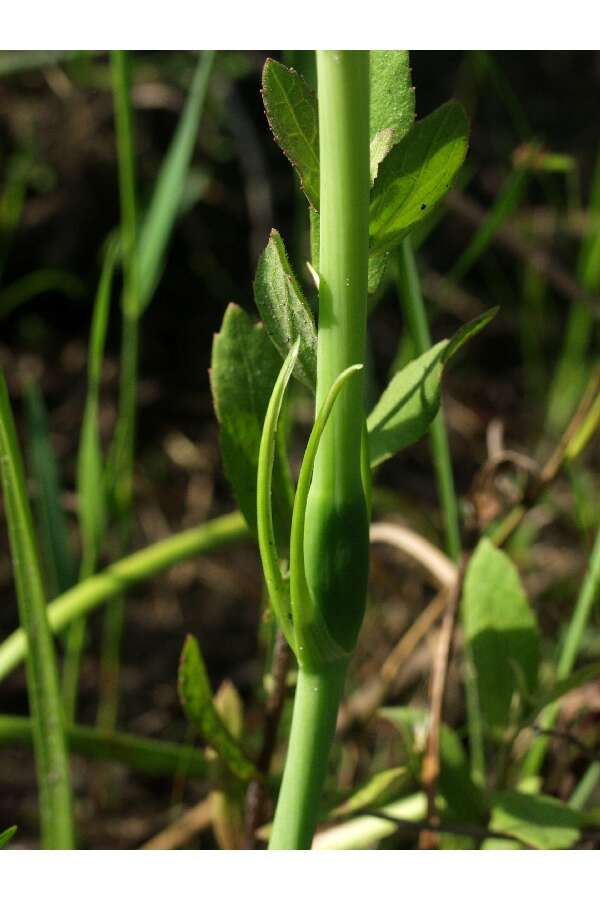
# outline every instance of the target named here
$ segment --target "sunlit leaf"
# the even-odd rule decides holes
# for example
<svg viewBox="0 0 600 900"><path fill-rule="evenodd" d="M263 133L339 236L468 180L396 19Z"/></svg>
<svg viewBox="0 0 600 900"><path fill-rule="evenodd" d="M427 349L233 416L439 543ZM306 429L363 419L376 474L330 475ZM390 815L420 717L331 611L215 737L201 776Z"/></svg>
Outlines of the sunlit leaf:
<svg viewBox="0 0 600 900"><path fill-rule="evenodd" d="M315 96L304 79L296 71L268 58L263 69L262 90L264 107L275 140L298 172L303 190L312 207L317 210L319 206L319 142L317 102Z"/></svg>
<svg viewBox="0 0 600 900"><path fill-rule="evenodd" d="M370 134L371 144L370 151L371 179L375 180L379 165L392 148L397 143L408 133L414 122L415 94L412 87L408 52L396 50L370 50Z"/></svg>
<svg viewBox="0 0 600 900"><path fill-rule="evenodd" d="M460 350L462 346L490 322L497 312L496 307L464 326L449 340L441 341L395 374L367 419L370 466L375 467L401 450L417 441L425 434L439 409L441 380L445 364Z"/></svg>
<svg viewBox="0 0 600 900"><path fill-rule="evenodd" d="M408 232L425 218L448 191L466 156L468 139L468 122L462 106L454 101L444 105L426 118L416 123L400 143L395 146L380 165L371 196L369 233L371 252L380 253L397 245Z"/></svg>
<svg viewBox="0 0 600 900"><path fill-rule="evenodd" d="M503 791L493 794L491 818L489 825L490 830L505 833L531 847L542 850L552 850L567 849L573 846L579 838L580 830L580 814L554 797L536 794L527 794L514 791Z"/></svg>
<svg viewBox="0 0 600 900"><path fill-rule="evenodd" d="M413 780L411 774L406 767L396 767L375 774L364 784L353 792L345 801L338 805L328 813L328 818L339 818L352 815L368 807L374 807L383 805L397 799L400 793L405 792Z"/></svg>
<svg viewBox="0 0 600 900"><path fill-rule="evenodd" d="M530 696L536 688L539 656L539 639L535 617L522 586L517 569L506 554L485 537L480 542L469 562L465 577L462 601L464 635L473 665L482 719L491 731L500 731L510 724L513 697L525 691Z"/></svg>

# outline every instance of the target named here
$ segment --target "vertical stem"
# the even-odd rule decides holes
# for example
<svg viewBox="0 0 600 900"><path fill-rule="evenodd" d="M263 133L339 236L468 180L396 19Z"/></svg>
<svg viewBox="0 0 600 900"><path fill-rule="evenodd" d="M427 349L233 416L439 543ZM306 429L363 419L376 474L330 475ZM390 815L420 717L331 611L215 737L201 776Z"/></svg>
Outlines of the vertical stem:
<svg viewBox="0 0 600 900"><path fill-rule="evenodd" d="M320 146L320 275L316 406L319 411L338 375L352 364L364 363L366 339L369 197L369 57L366 51L317 51ZM337 400L323 434L316 457L307 510L305 538L306 577L310 592L338 643L349 650L353 649L364 612L368 571L368 520L361 470L361 444L365 417L362 373L350 381Z"/></svg>
<svg viewBox="0 0 600 900"><path fill-rule="evenodd" d="M304 849L310 847L318 815L320 799L349 655L354 647L364 613L368 572L368 518L361 467L361 450L365 418L362 376L351 379L338 397L319 444L307 506L304 536L305 573L311 602L324 621L333 641L348 654L340 661L317 660L311 671L300 668L287 760L270 843L270 849ZM336 378L351 365L364 363L366 338L369 193L369 56L367 51L317 51L320 147L320 292L317 364L317 412L322 407Z"/></svg>
<svg viewBox="0 0 600 900"><path fill-rule="evenodd" d="M130 63L127 51L113 51L111 58L114 106L118 157L122 253L124 278L122 301L122 326L118 417L113 450L112 469L115 510L121 546L125 548L129 542L133 481L136 417L136 398L138 371L139 317L140 311L137 248L137 209L132 108L130 94ZM107 607L104 620L98 721L105 729L114 727L117 715L120 647L124 614L124 602L122 597L116 597Z"/></svg>
<svg viewBox="0 0 600 900"><path fill-rule="evenodd" d="M432 424L430 432L432 453L439 495L444 521L447 552L457 562L462 552L458 503L443 410L439 411ZM398 287L402 306L416 351L420 355L431 347L431 337L414 254L410 238L406 237L402 243L398 257ZM485 768L483 738L477 688L472 661L467 657L465 671L465 686L472 775L481 786L485 780Z"/></svg>
<svg viewBox="0 0 600 900"><path fill-rule="evenodd" d="M330 746L334 735L338 708L342 696L346 665L340 665L315 674L299 669L287 759L277 807L269 849L309 849L317 823L323 785L326 773Z"/></svg>

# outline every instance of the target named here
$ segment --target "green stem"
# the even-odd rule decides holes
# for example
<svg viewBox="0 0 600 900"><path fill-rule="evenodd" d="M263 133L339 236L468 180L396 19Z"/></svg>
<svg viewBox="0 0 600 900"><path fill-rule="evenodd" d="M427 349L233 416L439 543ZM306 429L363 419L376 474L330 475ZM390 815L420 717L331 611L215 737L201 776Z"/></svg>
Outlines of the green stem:
<svg viewBox="0 0 600 900"><path fill-rule="evenodd" d="M453 560L458 561L462 552L458 501L454 481L450 451L443 411L442 409L433 421L430 431L431 448L437 483L438 493L444 521L447 552ZM401 304L417 354L425 353L432 345L428 321L411 239L407 236L402 243L398 257L398 287ZM472 776L482 786L485 782L485 757L478 694L472 661L467 657L465 669L465 687Z"/></svg>
<svg viewBox="0 0 600 900"><path fill-rule="evenodd" d="M130 61L126 51L112 51L113 94L118 156L122 254L124 276L122 300L122 324L118 418L115 433L112 472L115 510L122 549L126 549L130 539L136 421L136 400L138 373L140 304L137 221L137 208L132 106L130 96ZM118 707L120 650L124 616L124 598L116 597L108 606L105 614L101 655L100 694L98 721L103 727L114 727Z"/></svg>
<svg viewBox="0 0 600 900"><path fill-rule="evenodd" d="M342 696L346 667L345 662L315 674L299 669L287 759L269 846L269 850L309 849L318 819L323 785L326 773L330 747L335 731L338 707Z"/></svg>
<svg viewBox="0 0 600 900"><path fill-rule="evenodd" d="M71 782L55 653L48 620L48 609L31 511L27 495L24 469L5 380L0 372L0 472L19 614L22 625L21 633L28 636L29 646L26 663L26 675L29 704L33 723L33 735L39 795L39 811L42 845L44 849L73 849L74 842Z"/></svg>
<svg viewBox="0 0 600 900"><path fill-rule="evenodd" d="M361 450L365 418L362 372L350 379L338 397L322 433L315 460L305 517L302 582L307 588L302 616L309 619L311 608L327 630L328 645L341 649L342 660L312 659L310 671L300 667L288 755L270 843L271 849L304 849L310 846L317 821L320 800L348 658L353 650L364 613L368 572L368 517L361 467ZM325 410L334 383L347 368L364 363L366 340L369 196L369 54L364 51L317 51L320 149L320 242L319 265L320 286L316 416ZM292 585L292 606L297 601Z"/></svg>
<svg viewBox="0 0 600 900"><path fill-rule="evenodd" d="M351 365L365 363L366 339L369 199L369 56L365 51L317 51L320 145L320 275L316 408L318 414L338 376ZM323 433L317 453L307 507L305 538L306 579L313 601L320 610L334 639L349 652L353 649L364 613L368 572L368 519L361 470L361 444L365 417L364 402L364 380L362 371L348 383L338 398Z"/></svg>
<svg viewBox="0 0 600 900"><path fill-rule="evenodd" d="M432 453L436 476L439 497L444 520L447 552L454 561L458 561L462 551L460 533L459 511L448 440L443 411L439 412L430 429ZM431 348L432 342L414 254L410 238L406 237L401 245L398 260L398 282L400 299L417 355L421 355Z"/></svg>
<svg viewBox="0 0 600 900"><path fill-rule="evenodd" d="M183 768L189 777L205 778L209 772L209 767L202 752L196 748L166 741L117 732L104 732L97 728L73 724L66 727L65 733L69 749L88 758L122 763L133 770L156 776L174 776ZM33 741L33 724L31 718L16 716L0 715L0 745L11 744L24 744L31 745Z"/></svg>
<svg viewBox="0 0 600 900"><path fill-rule="evenodd" d="M250 535L247 526L239 511L215 519L166 539L121 559L101 572L81 582L47 605L48 622L52 633L61 632L67 625L138 583L170 568L177 563L231 544ZM26 658L27 642L24 630L20 627L0 644L0 681L11 672Z"/></svg>
<svg viewBox="0 0 600 900"><path fill-rule="evenodd" d="M589 563L589 567L581 588L565 637L559 656L556 672L556 681L567 678L572 673L593 605L600 593L600 527L597 532ZM523 763L522 772L523 777L537 776L543 764L550 739L543 734L534 741ZM553 728L558 712L558 705L554 704L546 708L540 719L540 727L545 730Z"/></svg>

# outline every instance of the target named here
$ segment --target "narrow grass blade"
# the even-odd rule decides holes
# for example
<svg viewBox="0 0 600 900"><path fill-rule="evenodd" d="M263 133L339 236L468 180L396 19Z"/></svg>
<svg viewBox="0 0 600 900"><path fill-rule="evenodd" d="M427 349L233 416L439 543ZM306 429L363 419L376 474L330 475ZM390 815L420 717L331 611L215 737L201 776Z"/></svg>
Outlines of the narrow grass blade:
<svg viewBox="0 0 600 900"><path fill-rule="evenodd" d="M36 507L38 511L40 526L40 537L45 565L47 592L50 599L67 590L76 581L76 563L70 544L68 523L63 507L57 462L50 439L47 412L39 386L35 383L30 383L27 388L25 396L28 421L30 462L36 489Z"/></svg>
<svg viewBox="0 0 600 900"><path fill-rule="evenodd" d="M182 200L205 100L211 71L216 51L204 50L200 57L183 111L168 151L162 164L151 201L141 226L138 245L139 267L139 293L140 311L144 310L150 301L161 276L167 247Z"/></svg>
<svg viewBox="0 0 600 900"><path fill-rule="evenodd" d="M6 513L12 555L20 618L25 632L28 636L30 650L27 660L27 680L31 713L35 724L34 741L40 799L39 803L42 843L47 849L71 849L74 844L70 777L55 656L46 611L46 599L30 509L26 492L23 466L18 446L15 427L4 377L0 374L0 461Z"/></svg>
<svg viewBox="0 0 600 900"><path fill-rule="evenodd" d="M58 293L71 300L80 300L85 294L85 286L81 280L69 272L56 269L43 269L31 272L15 281L0 291L0 320L31 299L44 294Z"/></svg>
<svg viewBox="0 0 600 900"><path fill-rule="evenodd" d="M184 766L187 776L204 778L209 774L210 768L202 751L195 748L167 741L143 737L121 732L105 732L97 728L79 725L69 725L65 732L69 749L89 759L118 762L135 771L155 776L175 776ZM0 715L0 745L19 744L32 744L34 732L32 720L26 717Z"/></svg>
<svg viewBox="0 0 600 900"><path fill-rule="evenodd" d="M198 556L248 538L250 534L241 514L237 511L204 523L123 558L99 573L81 582L48 605L48 621L52 633L59 633L74 621L138 583L168 569L178 562ZM27 648L27 636L24 628L19 628L0 644L0 681L25 659Z"/></svg>

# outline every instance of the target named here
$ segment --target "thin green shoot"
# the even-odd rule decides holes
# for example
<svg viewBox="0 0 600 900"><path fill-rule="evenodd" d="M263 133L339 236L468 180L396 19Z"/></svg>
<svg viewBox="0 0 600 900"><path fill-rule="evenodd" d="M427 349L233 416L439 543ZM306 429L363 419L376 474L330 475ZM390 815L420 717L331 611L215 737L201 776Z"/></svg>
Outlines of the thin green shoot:
<svg viewBox="0 0 600 900"><path fill-rule="evenodd" d="M39 797L40 823L42 846L47 849L71 849L74 845L71 785L55 654L47 616L47 602L30 507L26 490L24 470L7 389L4 377L0 374L0 466L20 617L23 633L28 635L30 651L27 656L27 682L29 702L34 725L34 739Z"/></svg>

